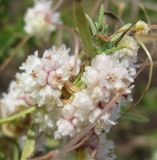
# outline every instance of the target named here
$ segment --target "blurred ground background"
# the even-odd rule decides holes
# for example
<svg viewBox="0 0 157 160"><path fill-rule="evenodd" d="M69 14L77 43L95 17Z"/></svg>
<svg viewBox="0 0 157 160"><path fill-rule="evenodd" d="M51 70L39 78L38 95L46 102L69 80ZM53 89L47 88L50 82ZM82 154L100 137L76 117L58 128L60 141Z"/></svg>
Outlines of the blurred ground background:
<svg viewBox="0 0 157 160"><path fill-rule="evenodd" d="M112 129L110 137L115 141L116 145L116 151L118 155L118 160L157 160L157 79L157 70L154 65L153 77L151 87L139 105L134 108L132 112L146 116L150 121L146 123L140 123L134 120L130 120L122 119L118 125ZM27 8L33 5L33 0L0 0L0 18L1 16L0 25L0 64L3 64L6 60L11 52L21 39L26 36L23 30L24 23L23 18ZM101 2L104 3L106 10L112 12L120 17L125 23L130 22L135 22L140 19L149 22L147 23L157 24L157 0L83 0L84 10L90 15L96 18L98 7ZM14 79L14 75L18 70L19 65L24 61L28 54L32 54L37 49L41 54L44 49L49 48L53 44L60 45L63 40L65 44L73 49L73 44L71 35L61 30L53 33L49 41L43 41L33 38L30 39L23 49L20 50L14 59L7 67L4 71L0 73L0 94L7 90L8 85L10 81ZM72 0L65 0L60 8L63 21L66 26L74 27L74 22L72 14ZM137 79L135 83L136 87L134 91L134 97L135 101L139 98L147 82L148 78L148 65ZM148 37L147 46L152 55L154 62L157 58L157 40L149 38ZM118 26L118 21L107 16L107 22L112 26L112 30ZM146 57L141 48L139 55L139 63L145 62ZM152 34L155 35L155 32Z"/></svg>

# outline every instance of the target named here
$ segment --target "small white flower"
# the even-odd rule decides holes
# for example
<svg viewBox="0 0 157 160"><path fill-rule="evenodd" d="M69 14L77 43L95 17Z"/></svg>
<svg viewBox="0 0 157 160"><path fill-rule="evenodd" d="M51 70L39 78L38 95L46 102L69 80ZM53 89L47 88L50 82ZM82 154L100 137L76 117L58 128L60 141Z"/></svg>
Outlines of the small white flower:
<svg viewBox="0 0 157 160"><path fill-rule="evenodd" d="M64 80L63 79L63 75L62 74L64 73L62 73L58 71L59 72L55 71L51 71L48 77L48 83L51 87L56 88L57 88L61 89L63 86ZM67 77L66 81L68 79Z"/></svg>
<svg viewBox="0 0 157 160"><path fill-rule="evenodd" d="M27 61L26 59L26 63L25 61L20 67L20 71L21 70L31 73L33 71L31 70L35 68L33 67L39 66L41 63L40 58L38 56L38 51L35 51L34 55L32 55L28 56Z"/></svg>
<svg viewBox="0 0 157 160"><path fill-rule="evenodd" d="M94 107L92 100L86 91L87 90L83 90L83 91L78 92L74 94L74 98L72 103L75 108L76 106L76 108L81 110L87 112L91 111Z"/></svg>
<svg viewBox="0 0 157 160"><path fill-rule="evenodd" d="M55 125L55 119L53 114L49 112L50 113L45 112L38 110L40 111L37 111L33 118L34 118L34 122L39 125L38 130L39 128L39 132L43 132L43 131L47 133L50 133L52 136L52 130L54 129Z"/></svg>
<svg viewBox="0 0 157 160"><path fill-rule="evenodd" d="M95 68L98 72L99 74L99 72L107 69L112 67L113 63L112 58L111 56L107 56L106 54L100 54L102 55L97 55L93 60L92 58L91 65L91 66ZM116 63L115 64L116 66Z"/></svg>
<svg viewBox="0 0 157 160"><path fill-rule="evenodd" d="M33 79L36 83L37 85L44 86L47 84L47 79L48 73L44 71L42 67L41 66L41 65L34 67L34 69L32 69L31 75Z"/></svg>
<svg viewBox="0 0 157 160"><path fill-rule="evenodd" d="M39 107L47 104L47 101L51 99L55 100L56 104L61 105L61 101L60 98L61 92L58 90L56 90L52 88L48 85L45 85L47 86L39 90L35 90L38 92L32 92L31 96L35 101L38 105Z"/></svg>
<svg viewBox="0 0 157 160"><path fill-rule="evenodd" d="M91 94L92 99L94 103L95 104L96 104L101 101L108 102L109 102L109 101L111 97L111 91L106 89L107 88L99 87L101 86L97 86L95 87L90 91L91 90L89 90Z"/></svg>
<svg viewBox="0 0 157 160"><path fill-rule="evenodd" d="M56 70L61 67L65 65L68 61L69 63L70 58L69 53L70 49L68 47L67 49L65 45L62 45L62 46L58 48L54 46L50 49L49 50L45 50L45 51L42 58L41 59L42 64L44 69L48 72L52 70Z"/></svg>
<svg viewBox="0 0 157 160"><path fill-rule="evenodd" d="M60 118L56 123L56 124L58 128L57 127L57 132L55 134L55 138L57 139L61 138L59 137L62 136L73 135L74 129L74 127L72 123L67 120L66 120L62 118Z"/></svg>
<svg viewBox="0 0 157 160"><path fill-rule="evenodd" d="M98 74L99 74L96 69L90 66L86 66L88 67L85 67L85 71L82 76L81 79L85 84L92 86L94 86L98 84L98 78L99 78Z"/></svg>
<svg viewBox="0 0 157 160"><path fill-rule="evenodd" d="M87 120L90 112L92 111L93 108L94 110L94 105L91 98L86 91L87 90L83 90L83 91L78 92L74 94L74 98L72 104L76 109L74 116L78 118L81 122L82 120L82 122Z"/></svg>
<svg viewBox="0 0 157 160"><path fill-rule="evenodd" d="M121 40L118 45L124 46L125 48L119 50L112 54L112 57L117 60L118 60L123 63L125 67L129 67L134 63L136 63L137 59L137 52L139 48L139 47L136 41L133 37L126 35L121 39Z"/></svg>
<svg viewBox="0 0 157 160"><path fill-rule="evenodd" d="M101 134L102 129L103 130L107 133L108 133L110 129L114 124L115 126L115 122L111 120L110 119L110 114L108 113L106 113L102 116L101 117L99 121L98 121L95 127L95 131L97 135L98 133L98 135ZM90 123L91 122L94 122L97 117L99 116L102 111L101 109L97 108L98 109L94 109L96 110L92 112L89 118Z"/></svg>
<svg viewBox="0 0 157 160"><path fill-rule="evenodd" d="M147 35L150 30L150 29L147 23L141 20L139 20L135 25L136 32L139 36L139 34Z"/></svg>
<svg viewBox="0 0 157 160"><path fill-rule="evenodd" d="M65 104L62 110L62 114L65 119L69 119L69 120L73 118L74 116L74 114L76 110L74 106L70 104L66 104L66 106Z"/></svg>
<svg viewBox="0 0 157 160"><path fill-rule="evenodd" d="M110 115L111 116L109 113L105 113L100 119L100 123L103 127L106 132L107 133L108 133L111 127L116 124L115 122L110 119Z"/></svg>

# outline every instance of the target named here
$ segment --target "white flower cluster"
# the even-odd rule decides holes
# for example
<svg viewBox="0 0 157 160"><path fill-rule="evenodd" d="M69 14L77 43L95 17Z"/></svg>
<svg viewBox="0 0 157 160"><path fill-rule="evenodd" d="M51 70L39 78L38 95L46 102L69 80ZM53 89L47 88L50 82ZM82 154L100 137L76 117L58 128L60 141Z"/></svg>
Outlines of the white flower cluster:
<svg viewBox="0 0 157 160"><path fill-rule="evenodd" d="M72 101L64 106L62 110L62 117L56 122L58 129L55 133L55 138L60 138L68 135L73 136L76 132L80 132L87 124L92 123L105 107L108 102L115 96L117 92L120 92L126 89L128 85L134 82L134 77L136 73L136 69L134 63L137 56L138 45L134 39L128 36L127 36L122 39L129 47L129 49L123 49L116 52L111 55L102 54L95 57L91 62L91 66L85 67L85 71L83 74L82 79L81 77L82 82L86 84L86 88L74 94ZM132 100L130 96L131 90L134 87L132 86L127 89L125 94L121 97L117 103L110 112L104 114L100 119L96 125L95 130L96 134L100 134L102 129L109 133L110 126L115 125L115 121L116 121L120 114L120 108L125 99L127 101Z"/></svg>
<svg viewBox="0 0 157 160"><path fill-rule="evenodd" d="M34 105L39 107L34 120L40 125L40 130L47 128L53 129L55 125L55 118L59 119L58 118L60 109L63 105L61 97L64 84L69 78L78 74L80 67L80 60L78 59L76 60L74 56L70 56L69 53L70 49L67 49L64 45L59 48L52 47L52 49L46 50L40 59L37 52L33 55L29 56L26 61L20 68L24 72L16 74L17 82L12 82L8 94L4 94L1 101L1 105L3 109L3 115L9 115L17 110L17 106L18 107L22 105L27 106Z"/></svg>
<svg viewBox="0 0 157 160"><path fill-rule="evenodd" d="M101 159L103 154L106 158L106 160L111 160L115 159L115 155L110 153L114 147L113 142L101 139L101 133L104 132L108 133L111 127L115 124L121 113L121 106L126 102L132 100L131 93L133 86L129 84L134 83L134 77L136 73L136 65L138 46L135 40L129 36L124 36L120 42L126 47L108 55L104 54L98 55L92 59L90 66L86 66L83 74L81 78L82 85L80 89L70 96L66 102L67 98L63 93L66 88L64 87L66 82L71 80L72 77L78 75L80 72L80 65L81 61L73 56L68 55L70 50L63 45L61 48L52 47L52 49L46 50L40 59L37 52L33 55L29 56L25 63L23 63L21 67L22 73L16 73L17 82L12 82L10 89L8 94L4 94L1 104L6 112L4 115L8 115L14 112L20 104L27 106L33 105L37 106L37 111L35 115L34 121L40 125L39 130L42 131L53 133L55 139L60 139L66 136L73 136L82 131L87 126L95 121L102 111L115 95L120 92L125 91L123 94L113 107L101 116L95 125L94 131L100 139L100 143L97 147L96 159ZM105 145L105 148L102 146Z"/></svg>
<svg viewBox="0 0 157 160"><path fill-rule="evenodd" d="M34 55L28 57L28 58L25 63L24 62L20 68L23 72L16 75L18 83L19 86L24 93L29 94L30 97L34 105L36 105L39 107L46 106L47 114L38 113L39 117L38 122L42 121L42 122L46 121L44 122L53 129L52 124L53 122L50 120L57 116L57 110L63 105L61 100L62 88L64 85L65 81L67 81L71 76L76 75L79 73L80 60L75 60L75 56L70 56L69 53L70 49L67 49L64 45L59 48L53 47L50 49L45 51L42 58L38 58L38 53L36 51ZM50 122L51 123L47 123L49 118ZM42 116L40 115L43 115L43 119L41 118Z"/></svg>
<svg viewBox="0 0 157 160"><path fill-rule="evenodd" d="M41 107L46 106L46 113L42 114L42 110L37 114L36 121L40 123L44 123L48 125L41 125L44 127L55 128L57 125L57 129L54 134L55 138L59 140L63 136L72 136L90 123L94 122L95 118L101 113L105 106L117 93L123 91L130 84L134 81L134 77L136 73L136 68L134 64L136 61L138 46L135 40L129 36L125 36L121 41L127 48L122 49L110 55L102 54L95 57L91 62L91 66L86 66L81 79L86 86L86 87L76 93L70 98L70 102L64 105L61 97L64 84L71 76L79 74L80 59L75 60L74 56L69 56L69 50L64 45L60 48L53 47L52 49L45 51L42 58L39 58L37 51L33 56L29 56L27 60L20 68L23 72L16 75L18 83L12 87L11 86L10 93L6 96L5 94L2 102L4 106L11 104L25 104L25 100L23 103L18 101L16 103L15 98L20 94L29 95L29 101L34 105ZM114 125L120 113L120 108L125 99L127 100L131 100L130 95L132 87L129 87L124 95L119 100L110 112L104 114L97 123L95 129L96 134L100 134L102 129L109 132L111 126Z"/></svg>
<svg viewBox="0 0 157 160"><path fill-rule="evenodd" d="M30 35L34 35L40 37L45 37L49 36L49 34L55 30L56 30L56 28L54 24L61 24L60 15L58 12L53 12L51 7L52 3L52 1L50 0L36 0L33 8L29 8L26 13L24 20L25 21L25 25L24 30Z"/></svg>

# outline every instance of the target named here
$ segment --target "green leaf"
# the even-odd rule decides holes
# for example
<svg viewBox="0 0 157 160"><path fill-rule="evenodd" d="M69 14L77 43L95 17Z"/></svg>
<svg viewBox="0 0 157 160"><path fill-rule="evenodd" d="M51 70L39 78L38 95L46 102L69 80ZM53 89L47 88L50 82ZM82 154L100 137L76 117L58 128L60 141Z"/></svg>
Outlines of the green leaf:
<svg viewBox="0 0 157 160"><path fill-rule="evenodd" d="M28 132L27 137L26 141L25 139L24 147L22 153L21 160L28 160L28 158L30 158L33 153L35 149L35 133L33 127L31 127Z"/></svg>
<svg viewBox="0 0 157 160"><path fill-rule="evenodd" d="M0 124L7 123L15 120L19 118L21 118L26 115L35 111L35 107L30 107L32 108L23 109L25 110L18 112L20 113L16 113L8 117L1 119L0 120Z"/></svg>
<svg viewBox="0 0 157 160"><path fill-rule="evenodd" d="M86 17L90 25L91 30L93 35L96 35L97 33L96 25L95 24L91 18L92 17L89 17L86 13Z"/></svg>
<svg viewBox="0 0 157 160"><path fill-rule="evenodd" d="M123 30L125 31L129 29L132 25L133 24L129 23L120 28L117 32L118 32L120 33L114 34L116 35L111 36L111 42L117 41L123 34L124 33ZM118 31L123 31L121 32Z"/></svg>
<svg viewBox="0 0 157 160"><path fill-rule="evenodd" d="M104 34L108 35L110 28L109 30L109 25L107 24L105 24L103 29L102 32Z"/></svg>
<svg viewBox="0 0 157 160"><path fill-rule="evenodd" d="M99 14L97 27L98 31L102 29L103 27L104 29L104 14L105 8L104 10L104 6L103 3L100 7L100 9Z"/></svg>
<svg viewBox="0 0 157 160"><path fill-rule="evenodd" d="M98 54L104 54L102 53L107 54L111 54L111 53L119 50L125 48L124 46L116 46L118 47L114 47L110 49L108 49Z"/></svg>
<svg viewBox="0 0 157 160"><path fill-rule="evenodd" d="M96 53L96 51L93 45L92 44L92 37L91 37L88 25L86 19L81 3L81 1L79 0L74 0L74 14L76 23L76 27L77 27L82 41L84 48L87 57L90 58L94 57Z"/></svg>
<svg viewBox="0 0 157 160"><path fill-rule="evenodd" d="M125 113L125 115L121 118L129 120L134 122L145 123L149 122L149 119L148 118L141 115L139 115L132 113Z"/></svg>

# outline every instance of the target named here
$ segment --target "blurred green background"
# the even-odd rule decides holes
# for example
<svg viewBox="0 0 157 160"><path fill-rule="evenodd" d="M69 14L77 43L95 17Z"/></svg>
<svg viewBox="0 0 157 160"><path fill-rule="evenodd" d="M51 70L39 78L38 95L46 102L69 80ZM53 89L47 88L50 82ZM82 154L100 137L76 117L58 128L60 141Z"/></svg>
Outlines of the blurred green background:
<svg viewBox="0 0 157 160"><path fill-rule="evenodd" d="M154 66L153 77L151 87L139 105L134 108L131 112L142 115L148 118L149 122L140 121L140 119L131 118L125 119L121 119L118 125L112 129L109 136L115 141L117 155L119 160L157 160L157 79L157 70L155 64ZM0 25L0 65L2 65L7 59L12 51L16 47L20 40L27 36L23 29L24 23L23 18L27 8L33 5L33 0L0 0L0 18L1 16ZM120 17L125 23L130 22L135 22L140 19L149 22L147 23L157 24L157 0L83 0L83 5L85 12L86 12L95 19L98 14L98 9L101 3L104 3L106 10L112 12L116 15ZM50 47L54 44L59 45L64 42L68 46L69 46L73 49L73 41L72 36L68 33L61 30L56 31L58 32L53 33L48 41L43 41L36 38L31 38L27 43L18 53L12 62L8 65L4 71L0 73L0 93L6 92L9 82L14 79L14 75L18 70L19 65L26 59L27 55L32 54L35 50L39 50L41 54L43 50ZM72 0L64 0L64 1L60 8L61 16L62 20L65 25L70 27L74 27L74 20L72 14L73 10L72 5ZM138 77L135 84L137 86L134 90L134 102L138 99L143 91L148 79L148 74L149 64ZM148 36L146 44L155 62L157 58L157 47L156 40L149 37ZM7 137L0 137L0 160L5 159L4 156L3 149L8 146L6 142L12 143L15 141ZM112 26L110 30L114 30L118 25L118 21L111 17L107 16L106 23ZM139 64L145 61L146 57L142 49L140 49L139 56ZM4 151L7 155L9 153L13 155L14 149L16 153L18 149L11 147ZM156 34L154 30L152 35ZM58 1L54 0L54 4ZM9 155L6 159L10 159Z"/></svg>

